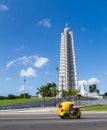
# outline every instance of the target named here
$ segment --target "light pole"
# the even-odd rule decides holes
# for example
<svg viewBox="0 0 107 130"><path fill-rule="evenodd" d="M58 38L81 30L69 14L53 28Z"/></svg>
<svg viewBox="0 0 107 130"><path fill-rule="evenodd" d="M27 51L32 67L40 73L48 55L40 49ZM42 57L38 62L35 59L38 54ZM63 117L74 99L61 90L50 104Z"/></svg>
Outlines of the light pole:
<svg viewBox="0 0 107 130"><path fill-rule="evenodd" d="M61 76L62 80L62 102L64 99L63 98L65 94L64 95L63 87L64 85L63 84L64 80L62 79L65 77Z"/></svg>
<svg viewBox="0 0 107 130"><path fill-rule="evenodd" d="M61 76L62 80L62 92L63 90L63 76Z"/></svg>
<svg viewBox="0 0 107 130"><path fill-rule="evenodd" d="M25 97L25 89L26 81L25 76L23 80L24 84L24 99Z"/></svg>
<svg viewBox="0 0 107 130"><path fill-rule="evenodd" d="M57 82L56 80L57 84L56 82L58 88L58 84L59 76L59 69L58 64L56 68L57 76Z"/></svg>
<svg viewBox="0 0 107 130"><path fill-rule="evenodd" d="M42 94L41 97L41 107L43 107L43 103Z"/></svg>

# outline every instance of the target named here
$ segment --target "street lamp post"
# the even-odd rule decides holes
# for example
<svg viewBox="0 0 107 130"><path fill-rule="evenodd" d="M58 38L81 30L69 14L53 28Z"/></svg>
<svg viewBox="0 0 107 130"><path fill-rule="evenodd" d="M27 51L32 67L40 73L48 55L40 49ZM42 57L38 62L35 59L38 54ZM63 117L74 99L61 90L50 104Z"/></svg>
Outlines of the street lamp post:
<svg viewBox="0 0 107 130"><path fill-rule="evenodd" d="M25 87L26 81L25 76L23 82L24 80L24 99L25 97Z"/></svg>
<svg viewBox="0 0 107 130"><path fill-rule="evenodd" d="M63 75L62 77L62 92L63 90Z"/></svg>
<svg viewBox="0 0 107 130"><path fill-rule="evenodd" d="M43 103L42 94L41 97L41 107L43 107Z"/></svg>
<svg viewBox="0 0 107 130"><path fill-rule="evenodd" d="M62 102L64 99L63 100L64 95L63 86L63 81L64 83L63 78L65 77L61 76L62 80Z"/></svg>
<svg viewBox="0 0 107 130"><path fill-rule="evenodd" d="M57 76L57 88L58 86L58 82L59 78L58 74L59 76L58 71L59 73L59 69L58 64L56 68Z"/></svg>

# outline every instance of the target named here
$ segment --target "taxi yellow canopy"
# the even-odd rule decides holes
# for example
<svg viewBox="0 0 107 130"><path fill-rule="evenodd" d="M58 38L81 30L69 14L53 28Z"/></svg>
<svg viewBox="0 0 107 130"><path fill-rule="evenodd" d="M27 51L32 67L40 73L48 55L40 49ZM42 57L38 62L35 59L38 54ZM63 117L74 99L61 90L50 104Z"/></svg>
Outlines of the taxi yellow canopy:
<svg viewBox="0 0 107 130"><path fill-rule="evenodd" d="M68 110L70 106L75 104L76 103L69 101L65 101L67 102L63 102L59 105L62 105L62 107L64 110Z"/></svg>

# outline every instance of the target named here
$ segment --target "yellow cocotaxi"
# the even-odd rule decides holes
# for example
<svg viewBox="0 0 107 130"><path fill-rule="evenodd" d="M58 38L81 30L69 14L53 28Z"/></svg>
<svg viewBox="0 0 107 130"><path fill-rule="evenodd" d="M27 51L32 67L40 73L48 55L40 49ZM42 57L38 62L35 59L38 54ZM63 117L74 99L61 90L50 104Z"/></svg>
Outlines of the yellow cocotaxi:
<svg viewBox="0 0 107 130"><path fill-rule="evenodd" d="M63 119L75 118L79 119L81 116L81 112L79 108L72 107L74 106L74 102L68 101L64 102L61 102L63 103L59 104L57 113L59 114L57 115Z"/></svg>

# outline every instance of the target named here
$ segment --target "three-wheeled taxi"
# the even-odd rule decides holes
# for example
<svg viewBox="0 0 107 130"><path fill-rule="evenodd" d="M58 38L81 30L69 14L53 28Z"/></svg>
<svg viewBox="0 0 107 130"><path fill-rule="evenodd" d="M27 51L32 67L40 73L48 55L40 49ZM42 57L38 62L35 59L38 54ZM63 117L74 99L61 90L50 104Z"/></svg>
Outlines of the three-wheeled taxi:
<svg viewBox="0 0 107 130"><path fill-rule="evenodd" d="M79 108L75 108L74 106L74 102L68 101L64 102L63 101L60 105L59 103L58 110L58 116L59 116L63 119L76 118L80 118L81 116L81 112Z"/></svg>

